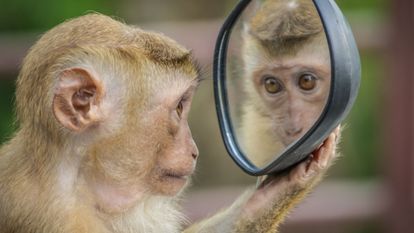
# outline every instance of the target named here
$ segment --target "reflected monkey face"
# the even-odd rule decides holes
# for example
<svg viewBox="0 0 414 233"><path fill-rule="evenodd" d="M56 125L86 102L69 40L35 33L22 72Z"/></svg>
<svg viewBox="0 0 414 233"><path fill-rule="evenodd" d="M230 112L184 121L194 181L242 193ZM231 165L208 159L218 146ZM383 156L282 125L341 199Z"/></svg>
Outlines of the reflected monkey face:
<svg viewBox="0 0 414 233"><path fill-rule="evenodd" d="M317 10L312 1L282 1L266 0L256 2L241 15L239 25L233 29L239 30L237 34L232 33L227 60L227 66L232 68L226 74L225 86L227 90L226 97L228 102L231 125L236 136L236 142L245 157L257 168L276 164L276 159L290 150L297 141L303 138L321 117L331 91L331 77L330 50L325 32Z"/></svg>
<svg viewBox="0 0 414 233"><path fill-rule="evenodd" d="M255 93L250 92L251 97L260 102L256 108L260 115L271 119L272 124L268 126L272 129L271 130L284 146L287 146L304 135L318 119L324 108L329 94L331 77L329 55L327 51L315 49L315 47L307 46L294 56L284 56L263 60L257 63L253 73L251 74Z"/></svg>

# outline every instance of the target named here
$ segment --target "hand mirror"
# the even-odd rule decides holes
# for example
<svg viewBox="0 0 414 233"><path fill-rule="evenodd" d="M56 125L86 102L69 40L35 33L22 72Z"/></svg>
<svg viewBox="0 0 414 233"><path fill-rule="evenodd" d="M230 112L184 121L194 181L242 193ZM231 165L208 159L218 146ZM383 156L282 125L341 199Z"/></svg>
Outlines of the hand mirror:
<svg viewBox="0 0 414 233"><path fill-rule="evenodd" d="M241 0L224 23L217 40L214 64L214 86L216 105L222 136L226 147L233 160L245 171L252 175L262 175L281 172L303 160L324 141L329 134L346 116L355 100L360 82L360 63L359 56L351 30L341 12L333 0Z"/></svg>

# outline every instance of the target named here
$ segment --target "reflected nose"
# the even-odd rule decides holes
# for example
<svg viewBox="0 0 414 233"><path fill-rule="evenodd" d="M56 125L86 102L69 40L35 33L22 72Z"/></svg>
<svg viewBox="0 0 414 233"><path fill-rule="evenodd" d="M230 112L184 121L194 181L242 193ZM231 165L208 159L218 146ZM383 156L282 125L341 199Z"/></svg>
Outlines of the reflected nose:
<svg viewBox="0 0 414 233"><path fill-rule="evenodd" d="M302 127L289 127L291 128L285 129L286 136L287 135L291 137L298 136L302 133L303 129Z"/></svg>

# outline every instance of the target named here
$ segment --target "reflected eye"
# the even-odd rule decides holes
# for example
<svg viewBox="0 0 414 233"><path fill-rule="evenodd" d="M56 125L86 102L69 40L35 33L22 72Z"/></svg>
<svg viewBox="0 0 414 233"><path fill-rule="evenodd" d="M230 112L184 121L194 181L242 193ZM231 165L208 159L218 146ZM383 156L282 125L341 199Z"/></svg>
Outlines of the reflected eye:
<svg viewBox="0 0 414 233"><path fill-rule="evenodd" d="M181 117L183 110L183 105L182 101L180 101L176 108L176 112L180 118L181 118Z"/></svg>
<svg viewBox="0 0 414 233"><path fill-rule="evenodd" d="M279 92L283 89L282 85L279 80L278 80L274 77L267 77L264 81L264 86L266 91L271 94L275 94Z"/></svg>
<svg viewBox="0 0 414 233"><path fill-rule="evenodd" d="M314 89L316 86L317 79L314 75L310 74L304 74L300 76L298 83L299 87L303 90L308 91Z"/></svg>

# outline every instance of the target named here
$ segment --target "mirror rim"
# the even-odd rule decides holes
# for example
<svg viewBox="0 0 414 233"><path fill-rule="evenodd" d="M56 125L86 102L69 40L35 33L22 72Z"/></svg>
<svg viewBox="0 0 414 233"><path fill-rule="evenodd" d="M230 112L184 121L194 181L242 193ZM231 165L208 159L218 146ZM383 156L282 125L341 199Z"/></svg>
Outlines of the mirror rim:
<svg viewBox="0 0 414 233"><path fill-rule="evenodd" d="M221 134L227 151L231 157L242 170L251 175L257 176L281 172L303 160L319 145L320 145L333 129L337 127L340 123L348 114L356 98L360 83L361 70L360 59L355 40L347 22L339 8L333 0L313 0L315 6L323 24L328 43L331 65L331 82L330 93L325 107L319 118L309 131L297 141L291 145L276 159L263 168L259 168L250 162L247 156L244 155L237 143L230 118L227 95L226 84L226 66L228 45L232 29L235 24L244 10L252 0L241 0L236 6L225 21L219 33L216 43L213 66L213 71L214 91L216 108Z"/></svg>

